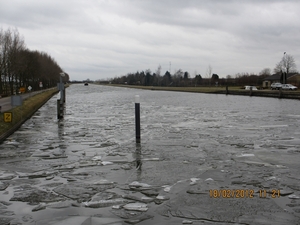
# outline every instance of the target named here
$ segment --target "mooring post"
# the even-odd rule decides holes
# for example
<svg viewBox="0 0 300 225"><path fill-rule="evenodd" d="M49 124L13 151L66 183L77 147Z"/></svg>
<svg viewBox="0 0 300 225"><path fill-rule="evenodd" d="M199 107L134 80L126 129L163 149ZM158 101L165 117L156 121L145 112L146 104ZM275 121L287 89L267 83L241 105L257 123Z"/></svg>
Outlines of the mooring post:
<svg viewBox="0 0 300 225"><path fill-rule="evenodd" d="M64 114L64 103L61 103L60 101L60 118L61 118L65 117L63 116Z"/></svg>
<svg viewBox="0 0 300 225"><path fill-rule="evenodd" d="M282 88L280 88L279 91L279 98L282 98Z"/></svg>
<svg viewBox="0 0 300 225"><path fill-rule="evenodd" d="M140 143L140 99L139 95L135 95L135 117L136 133L136 143Z"/></svg>
<svg viewBox="0 0 300 225"><path fill-rule="evenodd" d="M66 75L62 72L61 72L59 77L60 79L60 81L57 85L59 91L59 95L60 97L57 101L57 118L59 119L63 118L64 112L65 98L66 100L65 94L65 90L63 81L63 77Z"/></svg>
<svg viewBox="0 0 300 225"><path fill-rule="evenodd" d="M66 101L66 89L64 87L63 92L63 103L67 102Z"/></svg>
<svg viewBox="0 0 300 225"><path fill-rule="evenodd" d="M57 99L57 119L60 119L60 99Z"/></svg>
<svg viewBox="0 0 300 225"><path fill-rule="evenodd" d="M59 98L58 96L57 101L57 119L62 119L64 114L64 104L60 96ZM62 93L59 93L59 97L60 95ZM62 92L61 90L60 92Z"/></svg>
<svg viewBox="0 0 300 225"><path fill-rule="evenodd" d="M226 96L228 93L228 85L226 85Z"/></svg>

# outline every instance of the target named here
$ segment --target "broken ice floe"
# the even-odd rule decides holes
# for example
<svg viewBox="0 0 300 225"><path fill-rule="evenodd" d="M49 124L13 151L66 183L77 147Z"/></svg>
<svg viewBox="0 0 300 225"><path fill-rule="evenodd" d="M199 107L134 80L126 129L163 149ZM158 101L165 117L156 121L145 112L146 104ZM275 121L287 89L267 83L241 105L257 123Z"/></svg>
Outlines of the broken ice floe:
<svg viewBox="0 0 300 225"><path fill-rule="evenodd" d="M92 159L92 161L97 161L101 160L102 157L100 156L94 156Z"/></svg>
<svg viewBox="0 0 300 225"><path fill-rule="evenodd" d="M148 210L148 208L147 204L141 203L131 203L124 205L123 208L130 211L139 211L144 212Z"/></svg>
<svg viewBox="0 0 300 225"><path fill-rule="evenodd" d="M201 180L198 178L191 178L190 181L191 179L190 185L192 185L196 184L198 180Z"/></svg>
<svg viewBox="0 0 300 225"><path fill-rule="evenodd" d="M112 165L114 163L112 162L106 161L102 161L100 164L104 166L107 165Z"/></svg>
<svg viewBox="0 0 300 225"><path fill-rule="evenodd" d="M127 203L127 201L123 199L110 199L108 200L102 200L98 201L86 202L83 203L85 207L94 208L102 208L111 206L115 205L119 205L122 204Z"/></svg>
<svg viewBox="0 0 300 225"><path fill-rule="evenodd" d="M145 189L143 190L147 189L150 189L151 187L151 185L144 183L142 183L135 181L129 184L130 189L131 188Z"/></svg>
<svg viewBox="0 0 300 225"><path fill-rule="evenodd" d="M239 155L236 156L239 157L254 157L255 155L251 153L243 153Z"/></svg>
<svg viewBox="0 0 300 225"><path fill-rule="evenodd" d="M296 195L292 194L293 195L289 195L288 198L293 199L299 199L300 197Z"/></svg>
<svg viewBox="0 0 300 225"><path fill-rule="evenodd" d="M102 180L97 181L92 184L97 185L104 185L108 184L112 184L116 183L105 179L100 179Z"/></svg>

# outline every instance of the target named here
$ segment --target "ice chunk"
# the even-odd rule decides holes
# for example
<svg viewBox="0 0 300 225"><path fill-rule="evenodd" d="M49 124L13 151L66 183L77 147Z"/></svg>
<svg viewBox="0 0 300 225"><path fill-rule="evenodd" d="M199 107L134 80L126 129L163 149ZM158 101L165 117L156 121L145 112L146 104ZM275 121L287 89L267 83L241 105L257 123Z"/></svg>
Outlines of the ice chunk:
<svg viewBox="0 0 300 225"><path fill-rule="evenodd" d="M93 183L95 184L93 185L103 185L110 184L114 184L114 182L106 180L107 179L102 179Z"/></svg>
<svg viewBox="0 0 300 225"><path fill-rule="evenodd" d="M191 178L190 181L191 179L190 185L192 185L196 184L198 180L201 180L198 178Z"/></svg>
<svg viewBox="0 0 300 225"><path fill-rule="evenodd" d="M150 185L145 183L141 183L137 181L135 181L129 184L130 189L131 188L149 188L152 186Z"/></svg>
<svg viewBox="0 0 300 225"><path fill-rule="evenodd" d="M106 165L112 165L114 163L112 162L107 161L103 161L102 160L101 165L105 166Z"/></svg>
<svg viewBox="0 0 300 225"><path fill-rule="evenodd" d="M91 159L94 161L98 161L101 160L102 157L100 156L95 156Z"/></svg>
<svg viewBox="0 0 300 225"><path fill-rule="evenodd" d="M147 204L141 203L130 203L123 206L123 208L127 210L133 211L137 211L144 212L148 210L148 208Z"/></svg>
<svg viewBox="0 0 300 225"><path fill-rule="evenodd" d="M292 194L293 195L289 195L288 198L293 199L299 199L300 197L296 195Z"/></svg>

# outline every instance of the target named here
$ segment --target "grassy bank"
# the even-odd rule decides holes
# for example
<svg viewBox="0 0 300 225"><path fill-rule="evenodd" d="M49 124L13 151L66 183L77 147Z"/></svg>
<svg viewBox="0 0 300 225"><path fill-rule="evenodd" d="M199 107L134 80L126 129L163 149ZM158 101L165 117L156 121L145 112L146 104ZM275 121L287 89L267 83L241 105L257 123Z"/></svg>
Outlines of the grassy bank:
<svg viewBox="0 0 300 225"><path fill-rule="evenodd" d="M119 85L111 84L111 86L123 87L130 88L135 88L148 90L152 90L171 91L190 92L205 93L216 93L220 92L225 91L225 87L171 87L153 86L147 86L129 85ZM241 87L230 87L230 89L235 90L239 90L244 91L239 88Z"/></svg>
<svg viewBox="0 0 300 225"><path fill-rule="evenodd" d="M227 90L225 86L220 87L213 87L215 86L209 87L168 87L152 86L148 86L126 85L119 85L111 84L111 86L122 87L131 88L135 88L148 90L167 91L193 92L196 93L218 94L239 95L251 96L264 97L283 98L290 99L300 99L300 91L282 91L266 89L262 90L257 90L253 91L242 89L242 87L236 86L229 86Z"/></svg>
<svg viewBox="0 0 300 225"><path fill-rule="evenodd" d="M0 132L0 143L17 129L28 119L43 105L55 94L58 92L56 88L54 88L41 93L35 95L24 100L22 106L18 106L6 112L12 112L12 122L8 123L4 122L4 118L3 113L1 113Z"/></svg>

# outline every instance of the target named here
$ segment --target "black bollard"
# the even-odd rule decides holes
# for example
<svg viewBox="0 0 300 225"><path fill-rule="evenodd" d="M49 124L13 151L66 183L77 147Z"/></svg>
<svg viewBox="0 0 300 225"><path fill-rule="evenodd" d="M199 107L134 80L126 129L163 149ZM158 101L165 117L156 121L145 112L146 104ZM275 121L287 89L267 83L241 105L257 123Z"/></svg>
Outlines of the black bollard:
<svg viewBox="0 0 300 225"><path fill-rule="evenodd" d="M57 119L60 119L60 99L57 99Z"/></svg>
<svg viewBox="0 0 300 225"><path fill-rule="evenodd" d="M64 114L64 104L62 98L58 98L57 101L57 119L62 119Z"/></svg>
<svg viewBox="0 0 300 225"><path fill-rule="evenodd" d="M135 117L136 133L136 143L140 143L140 100L139 95L136 95L135 98Z"/></svg>
<svg viewBox="0 0 300 225"><path fill-rule="evenodd" d="M279 98L282 98L283 97L282 88L280 88L279 91Z"/></svg>
<svg viewBox="0 0 300 225"><path fill-rule="evenodd" d="M63 92L63 103L67 102L66 101L66 89L64 87Z"/></svg>

